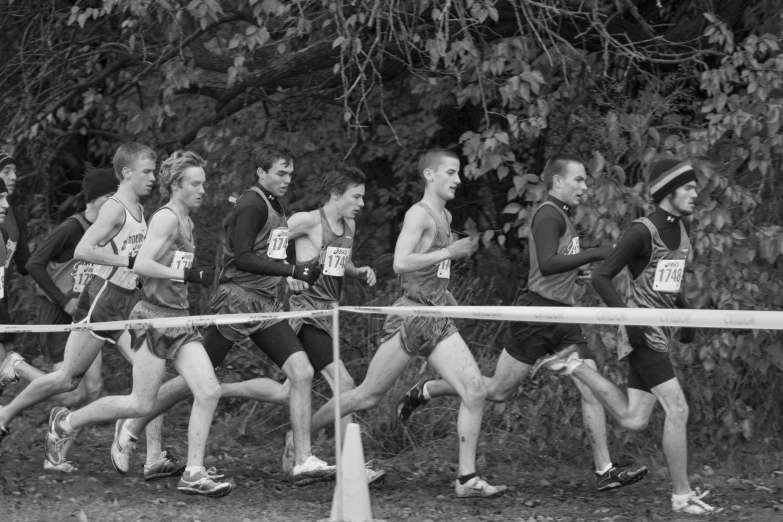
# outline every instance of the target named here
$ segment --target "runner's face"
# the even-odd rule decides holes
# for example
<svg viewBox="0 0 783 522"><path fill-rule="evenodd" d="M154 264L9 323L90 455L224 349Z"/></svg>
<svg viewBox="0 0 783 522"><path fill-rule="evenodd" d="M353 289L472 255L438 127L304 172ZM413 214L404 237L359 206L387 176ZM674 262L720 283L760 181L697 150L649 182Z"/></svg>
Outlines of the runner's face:
<svg viewBox="0 0 783 522"><path fill-rule="evenodd" d="M7 213L9 206L7 199L8 193L0 194L0 224L4 223L6 218Z"/></svg>
<svg viewBox="0 0 783 522"><path fill-rule="evenodd" d="M692 181L678 188L669 196L673 208L683 216L687 216L693 214L696 204L698 196L697 185L697 181Z"/></svg>
<svg viewBox="0 0 783 522"><path fill-rule="evenodd" d="M131 166L123 168L123 178L125 182L129 183L136 195L140 197L149 195L152 190L155 179L155 172L156 164L155 160L148 158L138 158Z"/></svg>
<svg viewBox="0 0 783 522"><path fill-rule="evenodd" d="M294 164L292 160L287 162L283 159L277 159L268 171L258 168L257 173L259 180L259 185L277 197L282 197L286 193L291 180L292 174L294 170Z"/></svg>
<svg viewBox="0 0 783 522"><path fill-rule="evenodd" d="M338 196L332 195L332 198L335 198L335 203L340 217L347 219L354 219L364 206L365 185L350 184L346 191L342 195Z"/></svg>
<svg viewBox="0 0 783 522"><path fill-rule="evenodd" d="M178 185L173 183L172 188L172 197L183 203L188 209L193 210L201 206L205 192L205 173L202 167L188 167L185 171Z"/></svg>
<svg viewBox="0 0 783 522"><path fill-rule="evenodd" d="M459 176L460 164L458 159L449 157L442 157L436 169L425 169L425 178L430 179L437 195L447 201L454 200L456 189L462 183ZM430 177L427 178L429 172Z"/></svg>
<svg viewBox="0 0 783 522"><path fill-rule="evenodd" d="M582 164L574 162L568 162L563 175L558 175L559 180L557 188L560 200L572 207L576 207L587 199L586 172Z"/></svg>
<svg viewBox="0 0 783 522"><path fill-rule="evenodd" d="M13 164L9 164L4 167L0 172L0 178L2 178L6 185L8 192L8 196L13 195L17 178L16 170L16 166Z"/></svg>

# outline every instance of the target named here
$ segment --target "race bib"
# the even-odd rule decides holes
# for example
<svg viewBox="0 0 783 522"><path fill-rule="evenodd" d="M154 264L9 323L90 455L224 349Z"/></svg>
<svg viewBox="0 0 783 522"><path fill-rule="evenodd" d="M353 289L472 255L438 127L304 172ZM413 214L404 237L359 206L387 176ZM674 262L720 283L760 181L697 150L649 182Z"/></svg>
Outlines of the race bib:
<svg viewBox="0 0 783 522"><path fill-rule="evenodd" d="M74 282L72 289L74 293L81 293L93 275L93 264L81 262L75 267L75 271L72 273Z"/></svg>
<svg viewBox="0 0 783 522"><path fill-rule="evenodd" d="M653 290L660 292L671 293L678 293L680 290L681 283L685 267L685 260L664 260L658 262L655 273L653 286Z"/></svg>
<svg viewBox="0 0 783 522"><path fill-rule="evenodd" d="M451 259L446 259L442 261L438 264L437 278L441 278L450 279L450 269Z"/></svg>
<svg viewBox="0 0 783 522"><path fill-rule="evenodd" d="M175 268L179 270L183 270L187 268L191 268L196 254L182 251L175 251L173 259L171 264L171 268ZM172 281L180 282L184 282L184 280L174 279Z"/></svg>
<svg viewBox="0 0 783 522"><path fill-rule="evenodd" d="M323 266L322 273L326 275L338 277L343 277L345 272L346 265L350 258L351 248L342 248L329 246L326 250L323 256L322 263Z"/></svg>
<svg viewBox="0 0 783 522"><path fill-rule="evenodd" d="M286 252L288 241L288 229L285 227L279 227L272 230L270 234L267 253L268 257L274 259L286 259Z"/></svg>
<svg viewBox="0 0 783 522"><path fill-rule="evenodd" d="M9 267L15 253L17 246L17 242L10 239L9 238L6 244L7 256L5 262L5 268Z"/></svg>

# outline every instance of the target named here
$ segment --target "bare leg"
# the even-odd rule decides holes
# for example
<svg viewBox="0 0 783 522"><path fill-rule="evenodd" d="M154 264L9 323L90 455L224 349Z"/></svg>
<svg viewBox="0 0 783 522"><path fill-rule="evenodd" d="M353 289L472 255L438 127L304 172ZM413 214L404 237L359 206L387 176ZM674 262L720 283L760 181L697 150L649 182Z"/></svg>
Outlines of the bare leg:
<svg viewBox="0 0 783 522"><path fill-rule="evenodd" d="M290 386L290 381L286 380L285 383L280 383L271 379L265 378L258 378L250 380L232 383L221 383L222 398L237 398L281 405L288 405L291 391Z"/></svg>
<svg viewBox="0 0 783 522"><path fill-rule="evenodd" d="M604 409L600 402L590 390L590 388L574 377L573 380L580 392L581 396L582 414L584 427L590 441L593 453L595 466L597 471L602 471L612 464L608 446L606 428L606 421ZM594 360L587 359L583 364L597 371L597 366Z"/></svg>
<svg viewBox="0 0 783 522"><path fill-rule="evenodd" d="M24 361L22 361L17 363L14 367L15 374L20 379L30 382L46 374L47 373L31 365ZM0 362L5 358L0 357ZM61 362L58 366L62 366ZM54 368L57 369L57 364Z"/></svg>
<svg viewBox="0 0 783 522"><path fill-rule="evenodd" d="M313 369L305 352L301 351L293 354L288 358L281 368L291 382L290 389L289 408L293 434L295 466L304 463L311 454L311 392Z"/></svg>
<svg viewBox="0 0 783 522"><path fill-rule="evenodd" d="M651 390L662 406L666 414L664 428L662 444L673 487L673 493L678 496L691 492L687 474L687 422L689 411L684 394L677 379L674 378L655 387Z"/></svg>
<svg viewBox="0 0 783 522"><path fill-rule="evenodd" d="M516 388L527 376L532 367L512 357L507 351L503 350L496 364L495 372L493 377L483 377L484 382L487 389L487 400L493 402L506 402ZM459 396L457 392L446 380L440 379L427 382L427 392L431 397L450 396Z"/></svg>
<svg viewBox="0 0 783 522"><path fill-rule="evenodd" d="M340 388L341 393L344 393L355 388L356 386L354 381L341 360L339 361L340 371ZM333 362L323 368L322 372L321 372L333 391L335 390L335 382L336 364ZM350 413L342 416L341 423L341 433L344 439L347 429L347 425L354 422L354 416Z"/></svg>
<svg viewBox="0 0 783 522"><path fill-rule="evenodd" d="M100 351L95 360L88 370L78 387L72 392L61 394L55 397L56 400L68 408L77 408L93 402L99 398L103 390L102 367L102 354ZM82 429L74 430L73 437L64 443L63 451L63 455L67 455L68 451L80 434ZM55 368L61 367L63 363L58 363ZM69 400L74 402L67 403Z"/></svg>

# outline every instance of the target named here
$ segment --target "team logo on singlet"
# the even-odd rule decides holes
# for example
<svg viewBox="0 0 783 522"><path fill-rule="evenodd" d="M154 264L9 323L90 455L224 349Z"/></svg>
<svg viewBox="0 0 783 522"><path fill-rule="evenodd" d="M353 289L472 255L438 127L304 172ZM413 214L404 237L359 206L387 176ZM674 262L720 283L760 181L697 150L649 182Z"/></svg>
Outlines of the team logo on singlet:
<svg viewBox="0 0 783 522"><path fill-rule="evenodd" d="M573 255L577 254L581 251L580 246L580 242L578 237L574 237L569 245L566 250L565 255Z"/></svg>
<svg viewBox="0 0 783 522"><path fill-rule="evenodd" d="M144 238L144 234L134 234L127 237L123 242L119 250L121 252L135 253L139 251Z"/></svg>

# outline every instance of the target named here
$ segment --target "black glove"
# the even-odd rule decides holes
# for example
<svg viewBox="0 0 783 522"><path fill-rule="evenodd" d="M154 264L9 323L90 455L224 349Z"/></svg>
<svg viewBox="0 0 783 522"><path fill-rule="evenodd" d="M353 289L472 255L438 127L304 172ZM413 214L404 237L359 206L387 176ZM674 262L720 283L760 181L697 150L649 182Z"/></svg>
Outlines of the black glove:
<svg viewBox="0 0 783 522"><path fill-rule="evenodd" d="M637 349L646 347L646 342L644 334L644 327L637 325L625 325L626 331L630 345L635 349Z"/></svg>
<svg viewBox="0 0 783 522"><path fill-rule="evenodd" d="M315 264L303 264L299 265L293 265L293 269L291 277L305 282L312 286L317 281L321 274L321 267Z"/></svg>
<svg viewBox="0 0 783 522"><path fill-rule="evenodd" d="M208 266L204 267L190 268L184 268L184 280L191 283L196 283L201 285L204 287L210 287L214 279L214 270Z"/></svg>
<svg viewBox="0 0 783 522"><path fill-rule="evenodd" d="M687 327L683 327L680 331L680 342L685 343L691 343L695 339L697 332L697 328Z"/></svg>

